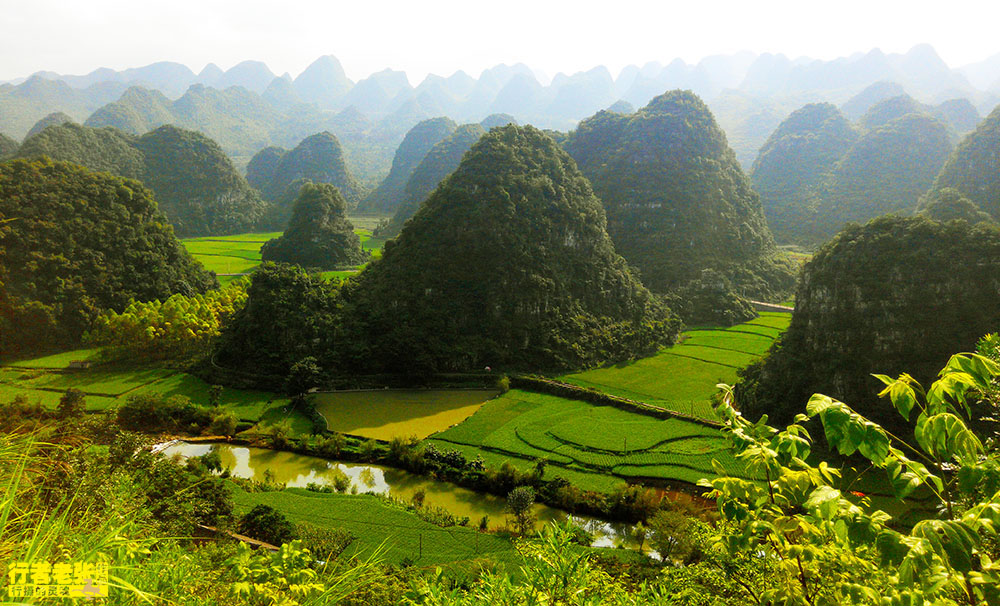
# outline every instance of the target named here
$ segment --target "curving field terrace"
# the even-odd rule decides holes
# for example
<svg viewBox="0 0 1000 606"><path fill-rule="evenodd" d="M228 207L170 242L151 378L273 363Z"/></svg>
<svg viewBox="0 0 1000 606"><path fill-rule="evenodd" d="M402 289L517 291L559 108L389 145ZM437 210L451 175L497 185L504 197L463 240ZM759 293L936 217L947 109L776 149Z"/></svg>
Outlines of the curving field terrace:
<svg viewBox="0 0 1000 606"><path fill-rule="evenodd" d="M714 463L733 475L746 474L733 456L727 438L714 426L679 418L662 419L627 410L522 390L513 390L485 404L467 420L430 438L439 448L459 450L468 457L481 456L493 466L507 461L522 471L533 467L536 460L546 460L551 477L562 475L582 488L609 490L628 480L646 479L692 483L715 474ZM756 320L729 328L696 328L685 331L682 342L647 359L558 377L563 381L713 421L711 401L718 382L735 382L737 370L763 355L788 324L788 314L766 313Z"/></svg>

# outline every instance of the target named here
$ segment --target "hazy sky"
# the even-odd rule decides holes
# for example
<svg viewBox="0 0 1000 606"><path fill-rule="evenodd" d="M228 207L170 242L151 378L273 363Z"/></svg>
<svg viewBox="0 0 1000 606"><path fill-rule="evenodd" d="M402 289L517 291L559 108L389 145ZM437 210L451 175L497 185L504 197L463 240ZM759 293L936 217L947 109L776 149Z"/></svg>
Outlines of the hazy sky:
<svg viewBox="0 0 1000 606"><path fill-rule="evenodd" d="M704 56L747 50L828 59L878 47L887 52L904 52L917 43L930 42L953 68L1000 53L996 25L1000 20L1000 1L988 1L804 0L707 0L610 2L526 0L491 2L480 0L349 0L239 0L0 0L0 80L22 77L42 69L81 75L98 67L127 68L164 60L182 62L198 73L210 61L225 69L245 59L263 60L275 72L296 75L321 54L337 55L351 78L358 79L386 67L405 70L414 86L429 72L447 75L461 68L476 77L482 69L500 63L523 62L550 75L560 71L573 72L604 64L615 74L625 65L682 58L692 63Z"/></svg>

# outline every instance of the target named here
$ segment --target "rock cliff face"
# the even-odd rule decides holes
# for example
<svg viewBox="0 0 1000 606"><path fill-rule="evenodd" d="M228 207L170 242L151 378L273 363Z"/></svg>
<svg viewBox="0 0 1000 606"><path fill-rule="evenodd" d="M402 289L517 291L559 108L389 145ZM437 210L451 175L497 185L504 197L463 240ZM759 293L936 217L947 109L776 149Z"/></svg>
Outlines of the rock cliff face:
<svg viewBox="0 0 1000 606"><path fill-rule="evenodd" d="M764 360L746 370L738 394L745 413L753 419L766 412L777 423L789 422L813 393L819 392L843 400L871 418L895 429L902 419L876 398L880 383L870 376L873 372L893 376L906 371L927 387L952 353L972 350L979 337L1000 327L1000 229L984 224L974 227L966 223L940 223L920 217L906 218L885 216L863 225L846 228L805 266L796 297L795 312L789 329Z"/></svg>

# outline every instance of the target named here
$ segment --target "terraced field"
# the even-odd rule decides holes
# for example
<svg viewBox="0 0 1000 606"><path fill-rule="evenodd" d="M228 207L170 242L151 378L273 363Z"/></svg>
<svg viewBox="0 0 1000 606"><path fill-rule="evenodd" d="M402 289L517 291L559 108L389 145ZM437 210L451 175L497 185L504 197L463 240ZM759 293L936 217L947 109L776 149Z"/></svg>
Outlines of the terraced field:
<svg viewBox="0 0 1000 606"><path fill-rule="evenodd" d="M693 483L704 477L714 475L712 461L716 460L732 475L742 475L742 470L731 453L728 441L718 429L678 418L661 419L608 406L598 406L582 401L518 390L513 390L486 403L476 414L457 426L431 436L431 440L441 449L457 449L469 456L482 455L494 464L507 460L516 467L526 470L534 466L534 460L545 459L550 467L546 473L553 477L562 476L584 488L608 491L628 479L652 478Z"/></svg>
<svg viewBox="0 0 1000 606"><path fill-rule="evenodd" d="M219 278L220 283L224 285L238 278L242 274L250 273L261 264L260 247L269 240L281 236L281 232L253 233L226 236L212 236L180 240L186 249L209 270L215 271ZM376 258L384 241L371 239L371 219L363 220L355 223L355 232L360 236L362 248L372 251ZM342 279L358 273L360 267L352 270L345 270L322 272L323 277L337 277Z"/></svg>
<svg viewBox="0 0 1000 606"><path fill-rule="evenodd" d="M789 326L790 314L764 312L755 320L727 328L693 328L684 332L680 343L653 356L624 364L565 375L561 380L584 387L594 388L609 394L636 400L714 421L710 400L720 382L732 384L737 380L736 372L767 352L773 341Z"/></svg>

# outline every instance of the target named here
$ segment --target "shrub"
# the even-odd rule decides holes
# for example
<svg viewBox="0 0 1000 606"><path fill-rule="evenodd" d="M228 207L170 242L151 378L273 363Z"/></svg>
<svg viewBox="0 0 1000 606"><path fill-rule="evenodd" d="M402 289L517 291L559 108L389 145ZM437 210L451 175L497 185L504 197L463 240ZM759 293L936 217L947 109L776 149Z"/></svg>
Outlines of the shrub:
<svg viewBox="0 0 1000 606"><path fill-rule="evenodd" d="M296 530L283 514L267 505L259 504L241 518L238 527L240 533L271 544L280 545L296 538Z"/></svg>
<svg viewBox="0 0 1000 606"><path fill-rule="evenodd" d="M70 387L60 399L57 409L58 416L62 418L78 417L84 413L86 404L84 391Z"/></svg>
<svg viewBox="0 0 1000 606"><path fill-rule="evenodd" d="M213 435L222 435L231 437L236 434L238 420L235 414L230 411L216 411L209 425L209 432Z"/></svg>
<svg viewBox="0 0 1000 606"><path fill-rule="evenodd" d="M135 431L177 431L194 429L196 434L211 421L208 413L194 405L188 398L179 395L166 398L158 394L137 394L129 397L116 413L117 423L124 429Z"/></svg>

